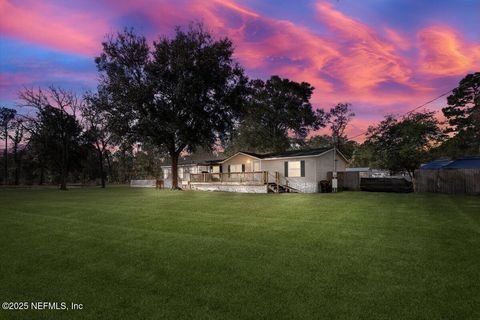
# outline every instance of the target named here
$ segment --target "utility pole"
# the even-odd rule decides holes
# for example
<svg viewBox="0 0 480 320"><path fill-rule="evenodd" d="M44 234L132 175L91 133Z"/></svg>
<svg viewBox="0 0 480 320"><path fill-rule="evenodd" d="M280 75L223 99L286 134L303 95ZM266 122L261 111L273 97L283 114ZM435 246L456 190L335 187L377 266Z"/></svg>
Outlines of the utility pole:
<svg viewBox="0 0 480 320"><path fill-rule="evenodd" d="M333 157L333 163L332 182L332 192L337 192L338 186L337 174L336 161L336 145L334 140Z"/></svg>

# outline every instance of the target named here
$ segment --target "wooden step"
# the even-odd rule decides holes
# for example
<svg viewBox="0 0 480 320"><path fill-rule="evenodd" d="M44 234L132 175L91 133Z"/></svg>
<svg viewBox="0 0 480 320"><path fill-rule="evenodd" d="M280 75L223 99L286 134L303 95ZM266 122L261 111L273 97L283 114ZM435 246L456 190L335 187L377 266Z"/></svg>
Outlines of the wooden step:
<svg viewBox="0 0 480 320"><path fill-rule="evenodd" d="M267 184L268 189L270 192L277 193L277 189L278 191L278 193L298 193L300 192L296 189L289 186L283 185L278 185L278 189L277 186L277 184L273 182L271 182Z"/></svg>

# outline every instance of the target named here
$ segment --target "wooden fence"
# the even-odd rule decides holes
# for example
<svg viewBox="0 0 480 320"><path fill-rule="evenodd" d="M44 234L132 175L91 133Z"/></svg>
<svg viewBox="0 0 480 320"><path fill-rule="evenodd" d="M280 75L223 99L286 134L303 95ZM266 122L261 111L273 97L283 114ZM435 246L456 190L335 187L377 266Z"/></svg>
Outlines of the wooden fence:
<svg viewBox="0 0 480 320"><path fill-rule="evenodd" d="M359 172L349 172L344 171L340 172L337 172L338 188L341 190L352 191L356 191L360 190L360 177ZM328 172L327 175L327 180L331 181L332 179L332 172Z"/></svg>
<svg viewBox="0 0 480 320"><path fill-rule="evenodd" d="M456 194L465 194L480 195L480 169L439 169L435 170L417 170L415 173L415 188L417 192L432 192Z"/></svg>

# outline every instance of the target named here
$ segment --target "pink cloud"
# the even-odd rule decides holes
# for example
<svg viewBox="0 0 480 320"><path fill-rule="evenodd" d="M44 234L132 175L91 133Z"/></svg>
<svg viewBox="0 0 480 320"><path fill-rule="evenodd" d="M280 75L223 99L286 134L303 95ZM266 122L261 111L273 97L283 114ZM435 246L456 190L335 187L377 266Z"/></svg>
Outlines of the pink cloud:
<svg viewBox="0 0 480 320"><path fill-rule="evenodd" d="M247 70L271 74L277 74L290 77L298 81L308 81L321 90L333 90L332 84L319 76L320 71L332 58L340 56L334 42L321 37L305 27L298 26L287 20L272 19L234 2L229 0L201 1L189 1L188 6L178 6L166 5L167 10L156 10L152 8L147 14L149 19L161 30L171 29L173 25L168 26L171 17L195 17L205 23L207 28L213 32L217 37L228 37L233 40L235 47L235 56ZM186 24L189 20L184 18L180 18L175 20L175 24ZM132 6L146 7L137 1ZM168 18L166 23L163 18L168 10ZM130 6L121 10L133 10Z"/></svg>
<svg viewBox="0 0 480 320"><path fill-rule="evenodd" d="M109 32L109 27L105 20L91 15L70 10L66 7L55 6L42 1L26 1L20 4L7 0L0 0L0 32L4 35L25 41L74 53L92 55L98 52L101 46L101 40L105 33Z"/></svg>
<svg viewBox="0 0 480 320"><path fill-rule="evenodd" d="M385 27L384 30L387 37L395 46L402 50L406 50L410 49L412 46L412 42L399 32L389 27Z"/></svg>
<svg viewBox="0 0 480 320"><path fill-rule="evenodd" d="M123 27L121 23L136 15L145 20L145 36L154 41L159 35L172 34L174 26L185 25L192 20L203 21L208 29L217 37L228 37L234 41L235 56L246 69L247 74L266 77L274 74L294 80L310 82L316 89L312 100L315 106L328 108L339 102L352 102L357 115L347 133L353 135L366 128L374 121L380 120L384 114L408 110L455 86L463 74L480 67L480 45L468 41L460 36L458 32L447 26L430 26L419 30L414 40L387 25L375 28L342 12L334 5L321 0L312 7L312 13L316 19L308 27L290 20L270 17L249 7L243 2L231 0L176 0L145 0L127 1L105 0L93 10L74 9L66 5L54 5L44 1L27 0L20 2L9 0L0 0L0 32L5 36L63 51L91 56L99 54L105 34L114 32ZM81 83L94 84L95 74L50 69L48 79L56 80L71 78ZM41 76L33 71L29 74L21 75L14 79L12 75L2 75L0 82L2 92L7 91L6 86L30 81L34 82L41 81Z"/></svg>
<svg viewBox="0 0 480 320"><path fill-rule="evenodd" d="M329 74L338 79L354 90L364 90L374 87L383 82L388 81L393 81L404 84L408 84L411 75L411 71L407 66L407 60L396 54L395 49L395 45L381 38L379 34L366 25L347 16L336 10L329 3L319 2L316 6L319 21L333 32L337 41L343 45L341 59L337 60L328 67Z"/></svg>
<svg viewBox="0 0 480 320"><path fill-rule="evenodd" d="M430 75L441 76L445 76L462 75L475 69L480 67L480 45L469 43L461 38L457 32L451 28L446 26L430 26L419 31L417 35L419 45L420 55L419 65L422 72Z"/></svg>

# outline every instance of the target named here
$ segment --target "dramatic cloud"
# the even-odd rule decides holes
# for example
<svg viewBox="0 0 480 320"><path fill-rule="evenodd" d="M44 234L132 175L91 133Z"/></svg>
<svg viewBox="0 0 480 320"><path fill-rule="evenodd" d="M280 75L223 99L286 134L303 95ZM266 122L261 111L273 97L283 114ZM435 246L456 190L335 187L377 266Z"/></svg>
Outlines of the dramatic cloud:
<svg viewBox="0 0 480 320"><path fill-rule="evenodd" d="M0 22L0 31L2 36L6 36L68 52L87 54L95 54L101 47L101 41L106 32L108 32L109 27L100 16L93 15L88 12L77 12L62 6L52 5L45 2L47 1L28 1L16 2L5 0L0 0L0 12L2 12Z"/></svg>
<svg viewBox="0 0 480 320"><path fill-rule="evenodd" d="M313 100L315 107L329 108L337 102L351 102L357 115L348 133L353 135L360 132L387 113L402 113L454 87L465 74L480 70L480 23L476 13L480 10L480 6L464 0L454 4L445 0L439 0L437 4L442 10L433 11L414 6L414 2L342 1L269 2L222 0L139 0L69 1L55 0L35 1L0 0L0 103L14 106L16 93L22 87L58 84L80 91L95 88L96 74L93 58L101 51L101 43L106 35L130 26L153 42L161 35L172 35L175 26L187 24L192 21L201 21L217 37L229 37L235 43L235 55L250 77L266 78L274 74L297 81L307 81L316 88ZM429 106L434 109L440 109L443 100ZM462 16L461 20L453 20L451 16Z"/></svg>
<svg viewBox="0 0 480 320"><path fill-rule="evenodd" d="M362 90L374 87L383 82L389 81L393 81L404 84L408 83L411 72L404 60L397 55L395 51L395 46L391 43L381 39L377 32L366 25L359 22L349 17L334 9L331 4L323 3L318 3L317 8L319 20L335 34L335 38L342 46L342 57L334 61L328 68L329 73L334 77L342 80L342 82L352 89L358 89Z"/></svg>
<svg viewBox="0 0 480 320"><path fill-rule="evenodd" d="M422 72L433 75L442 76L449 76L462 75L475 68L480 68L480 44L476 44L468 43L460 38L457 32L448 27L442 26L433 26L419 30L418 37L420 52L420 68Z"/></svg>

